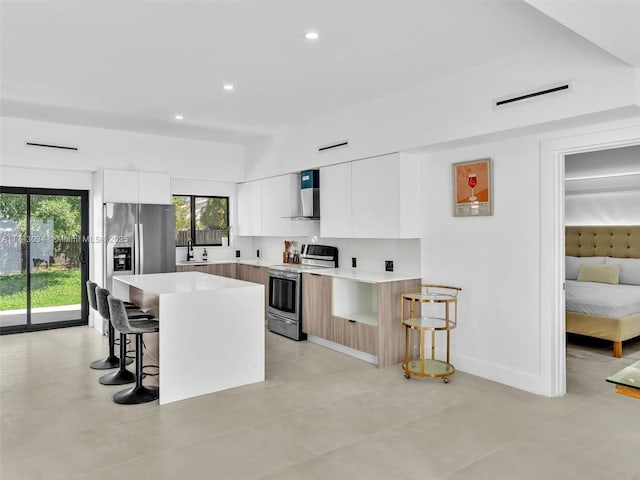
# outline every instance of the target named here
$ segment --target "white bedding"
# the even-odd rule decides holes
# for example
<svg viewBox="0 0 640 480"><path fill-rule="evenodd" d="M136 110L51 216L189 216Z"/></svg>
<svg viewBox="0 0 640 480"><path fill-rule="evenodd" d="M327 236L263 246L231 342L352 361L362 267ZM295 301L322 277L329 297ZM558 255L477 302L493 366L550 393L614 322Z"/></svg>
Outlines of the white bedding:
<svg viewBox="0 0 640 480"><path fill-rule="evenodd" d="M619 319L634 314L640 313L640 285L629 285L623 284L615 285L592 282L580 282L573 280L566 280L566 288L565 295L567 311L607 317Z"/></svg>

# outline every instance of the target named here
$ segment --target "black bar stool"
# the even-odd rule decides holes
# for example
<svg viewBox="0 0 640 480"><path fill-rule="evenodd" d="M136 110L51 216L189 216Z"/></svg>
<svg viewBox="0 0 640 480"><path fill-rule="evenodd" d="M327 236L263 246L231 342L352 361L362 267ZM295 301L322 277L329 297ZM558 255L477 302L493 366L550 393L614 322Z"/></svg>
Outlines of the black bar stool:
<svg viewBox="0 0 640 480"><path fill-rule="evenodd" d="M126 309L122 301L110 295L108 295L108 302L114 328L122 334L136 334L136 384L135 386L117 393L113 396L113 402L120 404L138 404L153 401L159 398L159 388L155 387L147 387L142 385L143 373L143 340L142 338L144 333L155 333L159 332L159 322L156 320L139 320L132 322L128 316Z"/></svg>
<svg viewBox="0 0 640 480"><path fill-rule="evenodd" d="M109 347L108 356L103 359L94 361L90 364L90 368L102 370L103 369L111 369L119 367L120 362L119 358L115 355L115 336L113 327L110 321L108 323L108 343ZM98 311L96 296L96 291L97 283L88 280L86 283L88 299L90 307L95 311ZM127 364L132 363L133 360L129 359Z"/></svg>
<svg viewBox="0 0 640 480"><path fill-rule="evenodd" d="M135 382L136 378L134 373L126 369L126 365L134 361L126 356L127 340L126 336L123 332L119 331L120 335L119 341L120 355L117 371L104 375L99 379L99 383L106 385L120 385ZM110 294L109 290L97 286L95 290L96 296L96 302L100 315L109 321L109 327L112 331L114 327L107 298ZM130 310L131 319L149 319L154 317L151 315L145 314L139 310ZM123 308L126 309L123 302Z"/></svg>

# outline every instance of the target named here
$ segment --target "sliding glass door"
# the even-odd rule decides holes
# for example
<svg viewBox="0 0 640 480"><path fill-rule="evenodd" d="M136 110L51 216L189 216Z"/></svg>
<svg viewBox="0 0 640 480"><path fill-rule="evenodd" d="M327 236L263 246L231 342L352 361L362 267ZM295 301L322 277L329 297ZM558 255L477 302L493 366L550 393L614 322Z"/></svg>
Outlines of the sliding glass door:
<svg viewBox="0 0 640 480"><path fill-rule="evenodd" d="M84 241L88 236L88 192L80 191L0 187L0 333L10 333L74 325L86 324L88 311L84 285L88 276L88 243Z"/></svg>

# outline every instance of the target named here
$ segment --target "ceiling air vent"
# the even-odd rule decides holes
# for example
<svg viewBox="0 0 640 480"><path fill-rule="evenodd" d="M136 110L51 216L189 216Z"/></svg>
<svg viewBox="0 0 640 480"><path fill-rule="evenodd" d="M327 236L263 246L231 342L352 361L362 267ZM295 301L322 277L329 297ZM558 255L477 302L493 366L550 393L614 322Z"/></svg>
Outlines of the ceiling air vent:
<svg viewBox="0 0 640 480"><path fill-rule="evenodd" d="M493 105L495 109L516 103L541 97L553 94L571 92L571 82L561 82L555 84L507 96L496 99L494 99Z"/></svg>
<svg viewBox="0 0 640 480"><path fill-rule="evenodd" d="M26 141L26 146L47 148L58 149L76 151L78 151L78 147L68 146L49 144L40 143Z"/></svg>
<svg viewBox="0 0 640 480"><path fill-rule="evenodd" d="M321 153L332 150L338 148L348 147L349 143L349 140L345 140L338 142L318 147L318 152Z"/></svg>

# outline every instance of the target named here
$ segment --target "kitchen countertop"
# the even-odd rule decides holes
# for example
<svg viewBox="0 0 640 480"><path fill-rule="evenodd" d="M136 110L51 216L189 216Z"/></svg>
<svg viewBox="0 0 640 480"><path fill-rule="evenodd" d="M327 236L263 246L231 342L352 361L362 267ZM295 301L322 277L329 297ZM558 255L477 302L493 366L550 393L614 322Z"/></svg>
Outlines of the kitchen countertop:
<svg viewBox="0 0 640 480"><path fill-rule="evenodd" d="M396 272L374 272L348 268L318 268L307 272L316 274L359 281L365 283L380 283L419 279L423 278L420 273L411 274ZM195 265L227 264L232 263L266 267L274 265L280 265L281 262L266 261L262 259L244 259L222 260L206 261L206 262L194 260L188 262L184 261L176 262L176 266Z"/></svg>
<svg viewBox="0 0 640 480"><path fill-rule="evenodd" d="M176 266L186 266L190 265L197 266L219 264L234 264L232 263L267 267L275 264L278 262L272 262L261 259L235 259L223 260L209 260L205 261L199 260L193 260L187 261L185 260L176 262Z"/></svg>
<svg viewBox="0 0 640 480"><path fill-rule="evenodd" d="M176 273L166 273L117 276L113 278L121 282L134 287L157 294L176 293L216 290L249 287L256 284L226 277L216 276L198 272L178 272Z"/></svg>
<svg viewBox="0 0 640 480"><path fill-rule="evenodd" d="M422 278L421 274L409 274L397 272L378 272L362 271L357 269L345 268L331 268L327 269L320 269L314 270L310 273L347 279L367 283L380 283L418 279Z"/></svg>

